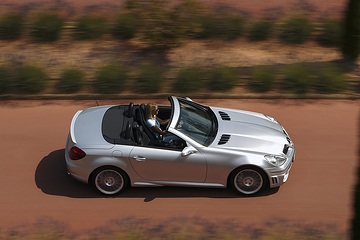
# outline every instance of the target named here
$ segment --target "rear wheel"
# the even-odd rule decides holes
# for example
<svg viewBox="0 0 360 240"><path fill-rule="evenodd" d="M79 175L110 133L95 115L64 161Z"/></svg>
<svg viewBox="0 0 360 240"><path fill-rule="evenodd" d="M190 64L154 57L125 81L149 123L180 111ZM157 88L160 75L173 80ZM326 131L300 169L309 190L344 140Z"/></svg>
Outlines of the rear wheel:
<svg viewBox="0 0 360 240"><path fill-rule="evenodd" d="M262 171L252 167L247 167L243 168L240 168L236 170L232 173L230 178L230 182L233 188L238 192L242 194L248 195L252 195L257 193L264 189L266 185L266 180L265 175Z"/></svg>
<svg viewBox="0 0 360 240"><path fill-rule="evenodd" d="M127 187L128 183L128 178L126 174L126 173L119 169L112 167L105 167L103 168L97 169L92 176L91 181L92 181L92 185L96 188L96 190L103 194L109 195L113 195L122 192Z"/></svg>

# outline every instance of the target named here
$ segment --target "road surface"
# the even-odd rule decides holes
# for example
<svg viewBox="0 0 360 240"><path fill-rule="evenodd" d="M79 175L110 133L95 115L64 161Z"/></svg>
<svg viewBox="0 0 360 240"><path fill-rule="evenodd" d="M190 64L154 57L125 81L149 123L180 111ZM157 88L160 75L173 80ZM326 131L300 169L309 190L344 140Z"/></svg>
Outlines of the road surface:
<svg viewBox="0 0 360 240"><path fill-rule="evenodd" d="M0 229L6 229L21 224L31 223L39 219L48 217L66 223L71 229L84 230L102 226L111 221L126 217L136 217L162 220L174 217L200 217L214 221L229 220L245 224L261 223L273 219L287 219L304 223L319 223L334 224L341 229L348 230L352 212L352 193L355 182L355 172L357 164L357 152L359 120L359 101L341 100L320 100L316 101L298 100L209 100L201 99L196 101L209 105L258 111L274 117L285 126L293 140L297 149L296 160L291 171L288 182L276 191L271 191L259 197L242 197L225 189L173 188L132 188L123 194L112 198L107 198L99 195L86 185L76 181L67 175L64 160L64 146L72 116L77 110L95 105L94 101L20 101L0 102L0 144L1 148L0 201ZM129 103L125 100L115 101L100 101L100 104ZM135 103L145 102L148 100L139 100ZM157 100L159 104L167 102Z"/></svg>

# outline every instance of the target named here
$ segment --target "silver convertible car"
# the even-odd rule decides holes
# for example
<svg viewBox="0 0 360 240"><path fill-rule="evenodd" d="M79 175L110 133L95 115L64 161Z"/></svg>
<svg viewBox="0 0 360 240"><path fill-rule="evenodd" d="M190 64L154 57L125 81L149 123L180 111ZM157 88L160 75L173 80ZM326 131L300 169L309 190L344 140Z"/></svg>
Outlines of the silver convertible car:
<svg viewBox="0 0 360 240"><path fill-rule="evenodd" d="M259 113L223 108L204 106L194 102L190 99L170 96L170 106L159 106L158 118L169 119L168 125L162 127L167 130L166 136L162 139L155 135L151 129L146 125L145 110L144 104L115 105L94 107L78 111L71 121L70 132L66 143L65 156L68 173L77 180L93 185L101 194L112 195L121 192L130 186L134 187L149 186L172 186L215 187L224 188L229 186L239 193L247 195L255 194L268 188L278 187L287 181L290 169L295 159L295 147L286 130L273 118Z"/></svg>

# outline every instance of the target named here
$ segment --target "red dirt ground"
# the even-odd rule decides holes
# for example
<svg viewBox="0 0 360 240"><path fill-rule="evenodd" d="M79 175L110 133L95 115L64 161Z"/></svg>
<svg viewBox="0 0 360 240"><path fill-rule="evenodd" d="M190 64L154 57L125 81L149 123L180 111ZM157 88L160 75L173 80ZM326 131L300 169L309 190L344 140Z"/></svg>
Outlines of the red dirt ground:
<svg viewBox="0 0 360 240"><path fill-rule="evenodd" d="M196 100L204 104L257 111L276 117L286 128L293 139L297 149L297 157L292 169L288 182L276 192L270 192L266 195L254 198L242 197L224 189L176 188L131 188L122 195L112 198L105 198L96 194L86 185L77 182L67 175L64 163L64 146L72 116L77 110L95 105L93 101L0 101L0 143L2 156L0 182L0 229L6 229L21 224L32 223L40 218L49 217L68 224L70 228L80 230L102 226L112 220L127 217L142 217L161 220L173 217L199 217L216 221L229 219L242 224L262 223L267 220L283 218L304 223L333 223L342 229L347 229L352 215L352 198L357 160L357 136L359 125L359 100L355 101L345 100L341 101L325 100L314 101L298 100L224 100L220 99L208 100ZM100 101L101 104L129 103L126 99L119 101ZM155 100L160 103L167 102Z"/></svg>

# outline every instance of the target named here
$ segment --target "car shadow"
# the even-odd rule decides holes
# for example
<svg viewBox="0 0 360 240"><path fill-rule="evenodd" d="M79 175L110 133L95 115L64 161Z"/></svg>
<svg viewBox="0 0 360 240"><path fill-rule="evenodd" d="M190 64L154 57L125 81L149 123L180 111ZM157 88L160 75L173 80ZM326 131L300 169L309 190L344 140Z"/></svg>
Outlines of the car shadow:
<svg viewBox="0 0 360 240"><path fill-rule="evenodd" d="M43 193L51 195L65 196L73 198L106 198L106 196L99 194L88 185L77 181L68 175L64 158L64 148L50 153L41 160L38 165L35 172L35 179L36 185ZM250 198L250 196L246 196L240 195L233 191L227 189L217 188L206 188L184 187L138 187L136 188L128 188L124 193L114 196L120 198L143 198L145 202L149 202L157 198L195 198L199 197L218 198ZM273 188L251 197L260 197L275 194L279 188Z"/></svg>
<svg viewBox="0 0 360 240"><path fill-rule="evenodd" d="M39 163L36 169L35 174L35 182L37 187L43 192L50 195L55 195L71 197L78 198L86 198L97 197L97 194L90 189L89 189L87 185L83 183L77 181L67 174L67 171L65 161L64 149L60 149L52 152L43 158Z"/></svg>

